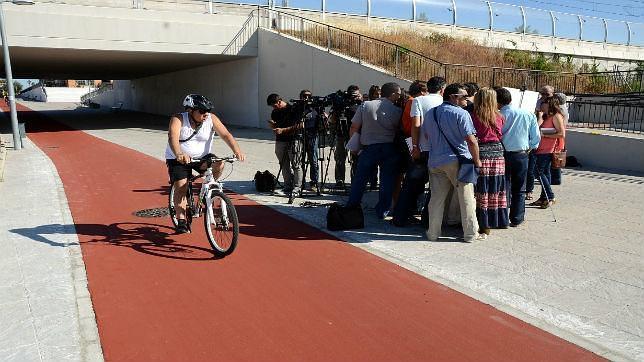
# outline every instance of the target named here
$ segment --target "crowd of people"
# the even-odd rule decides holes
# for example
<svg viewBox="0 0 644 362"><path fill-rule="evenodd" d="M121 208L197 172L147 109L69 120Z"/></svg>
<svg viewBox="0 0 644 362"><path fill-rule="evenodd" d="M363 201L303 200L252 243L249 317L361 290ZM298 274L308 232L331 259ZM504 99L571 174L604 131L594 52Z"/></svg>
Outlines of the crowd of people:
<svg viewBox="0 0 644 362"><path fill-rule="evenodd" d="M296 154L297 132L311 128L305 139L317 141L311 123L308 127L305 117L323 119L333 131L335 144L335 186L343 186L345 179L345 159L350 159L352 175L347 207L359 207L368 183L372 188L379 182L378 202L374 209L379 219L391 218L394 225L403 227L420 215L425 219L428 240L438 240L443 224L462 225L465 241L485 239L491 230L518 226L524 222L526 200L531 201L530 205L545 209L551 207L557 201L551 185L561 182L560 170L551 168L553 154L565 148L565 131L567 116L565 95L556 93L551 86L542 87L534 112L513 106L511 92L504 88L481 88L475 83L459 83L447 84L444 78L437 76L425 81L414 81L407 92L394 82L372 87L364 97L357 86L350 86L346 93L356 100L340 114L332 108L328 118L323 108L311 106L303 118L293 117L295 106L287 103L278 94L270 94L266 103L273 108L270 123L276 135L275 150L285 182L285 190L291 202L302 186L302 159ZM317 155L311 152L308 164L311 169L309 188L318 187ZM542 185L540 197L533 199L535 178ZM306 89L300 93L300 100L310 99L312 93ZM342 130L343 118L348 129Z"/></svg>

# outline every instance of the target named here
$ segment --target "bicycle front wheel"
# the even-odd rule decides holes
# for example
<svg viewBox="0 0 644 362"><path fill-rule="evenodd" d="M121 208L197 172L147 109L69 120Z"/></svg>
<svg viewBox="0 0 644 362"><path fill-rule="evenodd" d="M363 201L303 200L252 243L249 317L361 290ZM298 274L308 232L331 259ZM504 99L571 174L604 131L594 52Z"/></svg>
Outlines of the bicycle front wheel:
<svg viewBox="0 0 644 362"><path fill-rule="evenodd" d="M204 220L205 231L209 241L216 255L221 256L226 256L233 252L237 244L239 233L239 228L238 217L234 206L228 196L218 190L213 190L211 196L211 201L210 205L206 205L206 210Z"/></svg>

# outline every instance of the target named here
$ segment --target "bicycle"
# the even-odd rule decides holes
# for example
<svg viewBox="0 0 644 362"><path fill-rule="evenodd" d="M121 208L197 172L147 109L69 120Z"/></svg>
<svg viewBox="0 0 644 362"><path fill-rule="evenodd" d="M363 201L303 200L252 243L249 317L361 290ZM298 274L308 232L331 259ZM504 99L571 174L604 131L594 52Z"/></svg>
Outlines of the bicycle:
<svg viewBox="0 0 644 362"><path fill-rule="evenodd" d="M216 255L221 257L231 254L234 250L237 244L239 233L239 226L238 217L233 203L223 190L223 182L213 178L212 164L219 161L232 163L238 159L234 156L228 157L220 157L212 155L201 159L192 159L189 166L199 166L206 160L207 170L202 174L194 175L188 178L186 196L187 203L186 208L186 223L190 231L193 218L199 217L205 213L204 226L208 240ZM169 196L168 208L170 217L174 226L177 227L178 222L174 200L175 188L172 184ZM193 191L193 182L200 177L204 178L199 194L195 195ZM232 237L228 238L223 237L232 233Z"/></svg>

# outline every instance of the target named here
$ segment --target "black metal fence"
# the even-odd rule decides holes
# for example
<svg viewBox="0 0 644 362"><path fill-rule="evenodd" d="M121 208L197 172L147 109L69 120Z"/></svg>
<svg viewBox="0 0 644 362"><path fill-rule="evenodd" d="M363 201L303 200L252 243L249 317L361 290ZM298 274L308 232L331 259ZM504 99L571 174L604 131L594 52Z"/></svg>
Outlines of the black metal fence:
<svg viewBox="0 0 644 362"><path fill-rule="evenodd" d="M367 63L399 78L410 80L420 79L425 80L437 75L444 76L448 82L475 82L485 87L502 86L537 91L544 85L551 85L558 91L568 95L624 93L644 91L644 70L583 73L548 71L444 63L392 43L342 29L283 11L272 10L265 8L258 8L261 17L265 19L260 25L300 40L355 59L361 63Z"/></svg>
<svg viewBox="0 0 644 362"><path fill-rule="evenodd" d="M631 94L618 94L607 96L595 96L579 97L567 103L570 117L569 120L569 127L577 127L617 131L621 132L642 134L644 131L644 93L633 93Z"/></svg>

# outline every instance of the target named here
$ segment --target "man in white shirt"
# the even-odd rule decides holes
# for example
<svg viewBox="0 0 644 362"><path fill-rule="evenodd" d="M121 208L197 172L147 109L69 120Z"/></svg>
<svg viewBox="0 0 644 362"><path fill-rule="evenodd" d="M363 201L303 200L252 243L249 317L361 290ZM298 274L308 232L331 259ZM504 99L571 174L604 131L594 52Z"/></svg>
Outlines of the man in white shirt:
<svg viewBox="0 0 644 362"><path fill-rule="evenodd" d="M446 86L446 82L445 78L438 76L434 76L427 82L428 94L414 98L411 108L412 125L411 129L412 147L411 153L413 162L406 174L405 180L401 191L399 200L395 208L392 223L397 226L404 226L409 216L409 209L414 207L419 196L423 193L425 184L428 180L428 171L427 166L429 150L428 145L428 141L425 137L421 135L420 129L422 125L424 115L433 108L443 103L443 92ZM428 197L425 201L429 201Z"/></svg>

